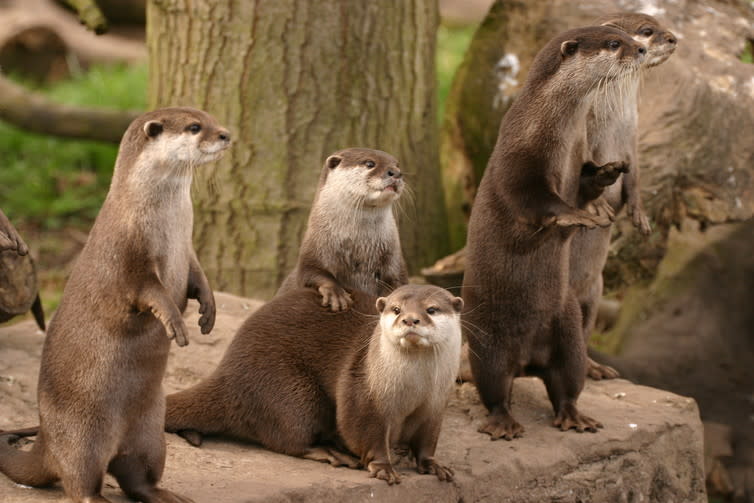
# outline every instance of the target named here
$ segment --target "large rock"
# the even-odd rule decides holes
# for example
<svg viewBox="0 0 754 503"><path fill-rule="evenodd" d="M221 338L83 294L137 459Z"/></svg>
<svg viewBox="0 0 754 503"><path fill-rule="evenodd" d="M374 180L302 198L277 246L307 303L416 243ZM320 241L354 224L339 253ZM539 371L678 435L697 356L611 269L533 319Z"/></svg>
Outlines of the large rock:
<svg viewBox="0 0 754 503"><path fill-rule="evenodd" d="M402 485L392 487L368 477L367 473L279 455L254 446L222 440L207 440L201 449L191 447L176 435L168 435L168 455L163 486L193 497L198 503L319 501L336 502L370 501L523 502L705 502L701 422L694 400L620 380L588 384L579 401L583 410L604 422L605 428L596 434L563 433L550 426L552 412L542 381L523 377L516 382L514 411L527 429L524 437L513 442L493 441L475 431L485 413L471 384L456 387L446 418L436 457L450 464L456 472L456 482L447 484L404 467ZM0 329L0 426L9 429L36 423L36 379L43 338L28 321ZM165 383L168 393L191 385L214 369L239 324L261 303L224 294L217 294L218 316L214 332L208 336L199 335L196 325L196 304L192 302L187 315L191 344L185 348L173 348ZM20 488L0 474L0 502L29 503L66 501L61 489L39 490ZM115 502L126 502L112 478L106 480L105 494Z"/></svg>
<svg viewBox="0 0 754 503"><path fill-rule="evenodd" d="M754 65L739 60L748 42L754 39L754 5L747 1L679 0L668 2L637 0L538 0L515 2L497 0L476 33L452 86L442 133L442 163L454 244L459 249L465 238L465 217L495 141L501 118L520 90L534 54L555 34L566 29L591 24L597 16L618 10L639 11L655 16L679 37L678 50L666 63L647 72L641 96L639 151L643 198L656 232L648 239L639 235L626 219L616 226L614 247L606 271L607 288L621 287L653 276L666 248L669 230L689 217L706 227L745 219L754 214Z"/></svg>

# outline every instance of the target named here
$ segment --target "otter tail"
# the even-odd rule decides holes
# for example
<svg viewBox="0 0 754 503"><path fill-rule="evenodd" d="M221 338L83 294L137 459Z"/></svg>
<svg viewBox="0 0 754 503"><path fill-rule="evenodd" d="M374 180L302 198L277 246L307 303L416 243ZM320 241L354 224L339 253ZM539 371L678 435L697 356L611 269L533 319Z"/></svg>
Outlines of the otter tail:
<svg viewBox="0 0 754 503"><path fill-rule="evenodd" d="M216 399L218 395L210 392L209 387L206 381L191 388L166 396L166 407L165 431L179 434L193 445L197 446L201 444L201 434L225 433L224 408Z"/></svg>
<svg viewBox="0 0 754 503"><path fill-rule="evenodd" d="M11 443L18 439L17 435L5 433L0 435L0 471L16 483L29 486L40 487L50 485L59 478L48 468L44 458L44 449L43 438L39 436L30 452L14 448Z"/></svg>
<svg viewBox="0 0 754 503"><path fill-rule="evenodd" d="M46 330L45 321L45 317L43 308L39 294L37 294L36 298L31 308L32 313L36 322L39 327L43 332Z"/></svg>

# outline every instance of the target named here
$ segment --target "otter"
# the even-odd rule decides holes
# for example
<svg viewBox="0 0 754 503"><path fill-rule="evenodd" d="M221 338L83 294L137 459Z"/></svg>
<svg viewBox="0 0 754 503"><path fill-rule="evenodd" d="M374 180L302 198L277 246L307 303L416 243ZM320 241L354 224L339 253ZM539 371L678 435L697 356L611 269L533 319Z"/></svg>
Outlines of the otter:
<svg viewBox="0 0 754 503"><path fill-rule="evenodd" d="M190 193L193 167L219 159L230 144L230 134L208 113L190 108L165 108L141 115L129 125L121 142L109 192L66 285L58 311L50 323L41 358L38 392L40 422L38 438L29 452L11 447L12 435L0 436L0 470L16 483L33 486L45 486L60 480L67 495L75 502L107 502L101 494L104 473L112 473L127 497L144 502L175 503L191 500L158 487L165 461L163 376L172 339L180 346L188 345L187 330L181 315L190 297L199 301L201 333L210 333L215 321L214 296L191 245L193 214Z"/></svg>
<svg viewBox="0 0 754 503"><path fill-rule="evenodd" d="M625 206L634 224L642 234L647 235L651 232L650 223L642 207L639 189L639 171L637 147L638 101L639 73L623 81L620 89L618 106L611 106L604 102L597 101L590 110L587 121L587 148L589 156L594 162L608 162L618 159L631 168L607 189L604 196L614 212L618 212ZM598 304L602 296L603 288L602 271L606 263L612 227L590 230L578 229L572 240L570 255L570 284L576 293L582 313L582 323L584 339L587 343L595 325ZM638 13L616 13L604 16L598 20L597 24L622 30L638 42L646 46L647 54L641 66L641 71L662 64L671 56L677 46L677 38L652 16ZM618 372L611 367L597 363L590 358L588 362L588 376L594 379L618 378Z"/></svg>
<svg viewBox="0 0 754 503"><path fill-rule="evenodd" d="M278 291L278 295L299 287L310 287L318 290L322 297L322 305L330 307L332 311L347 310L352 302L349 290L359 290L376 296L385 295L398 286L408 283L407 269L403 257L392 205L400 196L405 187L398 161L386 152L364 148L348 148L334 153L327 158L321 172L318 188L310 213L306 232L302 242L297 265L284 281Z"/></svg>
<svg viewBox="0 0 754 503"><path fill-rule="evenodd" d="M586 350L581 332L581 312L568 283L570 239L578 226L591 229L612 223L609 214L594 214L579 207L580 170L572 161L582 154L586 117L600 81L621 79L638 69L647 49L620 30L607 27L587 27L567 31L551 39L535 57L521 93L502 120L496 145L479 187L469 222L467 263L462 292L466 305L463 316L473 377L482 401L490 413L487 422L478 429L494 438L512 439L522 434L524 428L510 415L513 378L524 373L541 377L545 383L555 414L554 425L562 430L595 431L603 425L578 411L576 403L585 381ZM594 176L601 179L598 169Z"/></svg>
<svg viewBox="0 0 754 503"><path fill-rule="evenodd" d="M372 475L391 484L401 482L391 460L391 447L409 446L415 457L418 473L433 473L441 480L452 480L453 470L437 463L433 457L442 422L442 416L459 362L461 340L460 317L463 300L436 286L403 285L385 297L378 298L356 290L352 293L353 306L347 311L334 313L321 305L319 293L311 289L296 289L278 296L251 315L239 329L214 373L196 386L167 396L166 431L179 433L196 446L204 434L223 435L256 443L276 452L352 467L364 466Z"/></svg>

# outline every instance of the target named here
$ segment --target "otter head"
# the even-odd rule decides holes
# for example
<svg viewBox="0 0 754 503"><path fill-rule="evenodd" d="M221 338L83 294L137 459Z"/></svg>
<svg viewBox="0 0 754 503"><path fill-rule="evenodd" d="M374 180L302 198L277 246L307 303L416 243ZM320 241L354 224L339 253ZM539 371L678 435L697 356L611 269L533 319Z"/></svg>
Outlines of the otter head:
<svg viewBox="0 0 754 503"><path fill-rule="evenodd" d="M127 176L141 184L159 184L161 180L190 177L193 166L219 159L230 145L230 133L224 128L209 114L201 110L185 107L159 109L142 115L133 121L124 135L120 148L114 176Z"/></svg>
<svg viewBox="0 0 754 503"><path fill-rule="evenodd" d="M657 66L667 60L673 53L677 46L677 37L658 22L654 17L640 13L614 13L602 17L598 20L598 24L619 29L627 33L635 40L647 46L647 55L642 66L647 67Z"/></svg>
<svg viewBox="0 0 754 503"><path fill-rule="evenodd" d="M531 67L527 81L527 88L548 88L552 92L564 93L574 99L579 99L597 86L598 83L620 79L636 74L646 55L646 48L622 31L614 28L597 26L568 30L551 39L537 55Z"/></svg>
<svg viewBox="0 0 754 503"><path fill-rule="evenodd" d="M404 182L398 162L393 156L383 151L364 148L349 148L337 152L331 155L326 159L320 182L321 188L320 197L333 197L351 202L356 206L379 207L386 207L399 198L404 188Z"/></svg>
<svg viewBox="0 0 754 503"><path fill-rule="evenodd" d="M403 350L421 350L449 344L456 344L460 347L461 339L460 314L463 307L463 300L450 294L447 290L435 286L419 285L405 285L396 289L389 296L377 298L376 306L380 314L381 337L390 344Z"/></svg>

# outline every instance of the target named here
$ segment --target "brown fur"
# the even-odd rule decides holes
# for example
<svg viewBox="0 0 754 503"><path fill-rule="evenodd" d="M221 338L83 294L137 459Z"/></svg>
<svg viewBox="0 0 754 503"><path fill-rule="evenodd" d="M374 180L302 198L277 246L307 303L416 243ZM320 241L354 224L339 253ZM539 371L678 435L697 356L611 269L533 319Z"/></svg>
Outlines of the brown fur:
<svg viewBox="0 0 754 503"><path fill-rule="evenodd" d="M108 501L100 495L105 471L113 474L128 497L146 502L185 502L189 499L157 488L165 462L163 376L172 337L180 345L187 345L186 328L181 316L189 298L199 299L201 332L208 333L214 324L215 308L213 295L191 245L192 210L190 196L192 165L216 159L229 144L229 135L208 113L188 108L169 108L147 113L134 120L123 137L109 192L66 285L58 311L50 324L41 358L38 396L41 431L30 453L9 447L6 437L0 444L0 470L17 483L40 487L60 480L68 496L75 502ZM194 124L202 128L198 133L190 131Z"/></svg>
<svg viewBox="0 0 754 503"><path fill-rule="evenodd" d="M634 82L632 87L621 94L622 102L617 110L597 110L599 103L595 104L590 112L587 123L587 139L589 158L598 163L617 161L624 163L631 168L606 190L605 199L616 214L625 206L636 227L645 235L651 232L649 221L642 207L639 189L639 166L637 152L638 82ZM581 308L583 332L586 343L594 329L597 313L597 307L602 295L603 287L602 271L607 259L611 233L611 226L590 231L578 230L571 242L570 283L576 294ZM675 36L651 16L638 13L616 13L601 17L597 24L613 27L624 31L638 41L646 44L648 51L642 69L660 64L666 60L675 49L677 41ZM612 368L589 359L587 373L594 379L614 378L619 374Z"/></svg>
<svg viewBox="0 0 754 503"><path fill-rule="evenodd" d="M467 306L464 316L474 382L490 415L488 422L479 429L493 437L511 439L523 433L523 427L511 417L511 392L514 377L524 372L542 377L555 412L554 426L594 431L601 424L579 413L575 405L584 383L586 358L578 303L568 287L568 243L577 226L593 227L610 225L609 216L592 214L577 207L580 169L571 160L582 154L584 131L593 89L603 77L621 78L625 71L635 71L646 50L620 30L602 27L590 27L567 31L554 38L536 55L523 90L503 119L498 140L482 180L471 215L468 239L468 259L462 292Z"/></svg>
<svg viewBox="0 0 754 503"><path fill-rule="evenodd" d="M26 255L28 252L28 247L4 213L0 209L0 252L7 250L14 250L20 255Z"/></svg>
<svg viewBox="0 0 754 503"><path fill-rule="evenodd" d="M377 296L387 294L396 287L407 283L407 271L402 255L398 232L391 206L405 188L398 162L393 156L382 151L363 148L348 148L335 153L328 157L322 169L318 189L310 214L297 265L280 287L277 295L302 287L315 288L322 296L322 305L328 305L334 312L347 309L351 302L349 291L358 290Z"/></svg>
<svg viewBox="0 0 754 503"><path fill-rule="evenodd" d="M453 472L432 460L445 406L458 364L461 337L459 319L463 301L437 286L404 285L381 299L355 290L351 310L335 313L321 306L318 293L310 289L296 289L276 297L249 317L238 331L215 372L195 387L167 396L166 431L177 432L194 431L189 437L196 446L201 434L224 435L258 443L271 450L290 455L355 466L349 455L355 454L372 475L392 483L400 481L389 458L390 446L407 444L415 456L419 473L434 473L442 480L450 480ZM426 331L427 340L445 338L433 346L425 346L413 336L389 338L394 329L404 335L409 330ZM430 314L428 308L438 309Z"/></svg>

